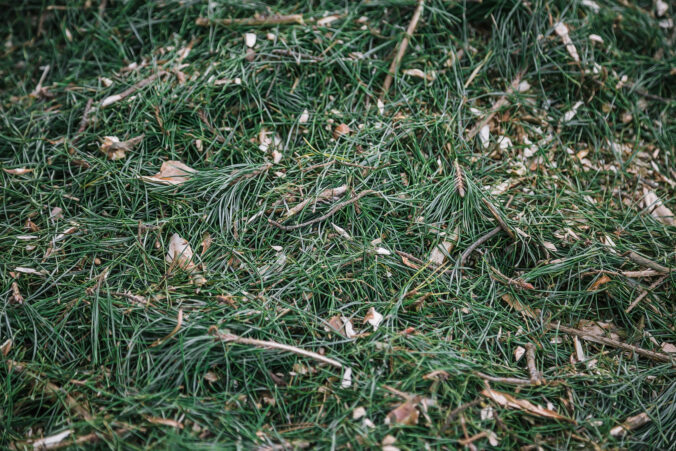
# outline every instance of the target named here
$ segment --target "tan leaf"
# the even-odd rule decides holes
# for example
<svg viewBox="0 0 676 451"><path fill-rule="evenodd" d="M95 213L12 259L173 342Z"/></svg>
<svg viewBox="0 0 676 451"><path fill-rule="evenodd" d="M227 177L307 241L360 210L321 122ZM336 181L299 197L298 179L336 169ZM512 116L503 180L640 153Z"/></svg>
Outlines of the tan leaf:
<svg viewBox="0 0 676 451"><path fill-rule="evenodd" d="M644 207L650 209L650 214L659 221L666 225L676 226L676 218L673 212L665 206L654 192L644 188Z"/></svg>
<svg viewBox="0 0 676 451"><path fill-rule="evenodd" d="M171 237L169 245L169 249L165 258L165 261L170 264L172 268L177 267L190 271L196 267L192 261L193 256L193 252L187 240L174 233Z"/></svg>
<svg viewBox="0 0 676 451"><path fill-rule="evenodd" d="M429 73L425 73L425 72L419 69L407 69L402 71L406 75L418 78L424 79L428 81L434 81L436 77L436 73L433 71Z"/></svg>
<svg viewBox="0 0 676 451"><path fill-rule="evenodd" d="M502 300L515 310L521 313L525 316L535 319L537 318L536 312L527 305L523 304L517 299L513 298L510 294L506 294L502 296Z"/></svg>
<svg viewBox="0 0 676 451"><path fill-rule="evenodd" d="M173 427L179 429L183 429L183 424L175 420L156 417L146 417L147 421L153 424L168 426Z"/></svg>
<svg viewBox="0 0 676 451"><path fill-rule="evenodd" d="M142 176L141 179L147 182L169 185L179 185L187 181L192 173L196 173L196 170L179 161L170 160L163 163L160 169L160 172L152 176Z"/></svg>
<svg viewBox="0 0 676 451"><path fill-rule="evenodd" d="M144 134L125 141L120 141L116 136L105 136L100 146L100 150L105 154L109 160L117 160L125 158L127 151L131 151L135 146L143 140Z"/></svg>
<svg viewBox="0 0 676 451"><path fill-rule="evenodd" d="M587 291L594 291L598 290L599 287L611 281L612 280L608 275L604 274L599 278L591 285Z"/></svg>
<svg viewBox="0 0 676 451"><path fill-rule="evenodd" d="M7 356L11 350L13 344L13 340L11 339L7 339L0 347L0 352L3 356Z"/></svg>
<svg viewBox="0 0 676 451"><path fill-rule="evenodd" d="M503 407L518 409L528 413L532 415L566 421L573 422L574 424L575 421L567 417L561 415L552 410L534 404L527 400L520 399L516 398L509 394L490 389L484 389L480 394L485 397L492 400Z"/></svg>
<svg viewBox="0 0 676 451"><path fill-rule="evenodd" d="M428 380L442 380L440 381L446 380L450 376L448 372L444 370L435 370L423 376L423 379Z"/></svg>
<svg viewBox="0 0 676 451"><path fill-rule="evenodd" d="M619 436L623 436L626 432L637 428L651 421L650 417L644 412L637 415L627 418L622 424L615 427L611 429L610 434L615 437Z"/></svg>
<svg viewBox="0 0 676 451"><path fill-rule="evenodd" d="M205 380L212 383L217 382L219 378L218 377L214 372L208 371L203 376Z"/></svg>
<svg viewBox="0 0 676 451"><path fill-rule="evenodd" d="M613 324L599 321L594 321L582 319L578 323L578 328L585 333L591 335L602 337L606 337L619 341L621 337L619 334L621 331L618 327Z"/></svg>
<svg viewBox="0 0 676 451"><path fill-rule="evenodd" d="M673 344L666 342L664 342L661 344L661 348L663 352L668 353L676 353L676 346Z"/></svg>
<svg viewBox="0 0 676 451"><path fill-rule="evenodd" d="M419 413L415 404L410 401L406 401L391 411L387 416L385 420L385 424L394 424L415 425L418 421Z"/></svg>
<svg viewBox="0 0 676 451"><path fill-rule="evenodd" d="M333 134L334 138L337 139L343 136L347 135L352 132L350 128L347 124L341 123L334 129Z"/></svg>
<svg viewBox="0 0 676 451"><path fill-rule="evenodd" d="M569 31L567 25L561 22L559 22L555 25L554 30L558 36L559 36L566 47L566 49L575 62L579 62L580 58L576 48L573 43L569 35Z"/></svg>
<svg viewBox="0 0 676 451"><path fill-rule="evenodd" d="M446 258L446 256L452 249L455 243L447 241L443 241L443 242L437 245L432 251L429 258L429 262L436 265L442 265Z"/></svg>
<svg viewBox="0 0 676 451"><path fill-rule="evenodd" d="M3 168L4 171L9 174L14 175L23 175L29 173L33 171L33 169L27 168L21 168L9 169Z"/></svg>
<svg viewBox="0 0 676 451"><path fill-rule="evenodd" d="M374 331L376 331L383 319L383 315L377 312L374 307L371 307L365 316L363 322L365 323L367 322L373 326Z"/></svg>
<svg viewBox="0 0 676 451"><path fill-rule="evenodd" d="M345 337L345 333L344 324L340 316L341 315L335 315L328 320L328 324L331 330Z"/></svg>

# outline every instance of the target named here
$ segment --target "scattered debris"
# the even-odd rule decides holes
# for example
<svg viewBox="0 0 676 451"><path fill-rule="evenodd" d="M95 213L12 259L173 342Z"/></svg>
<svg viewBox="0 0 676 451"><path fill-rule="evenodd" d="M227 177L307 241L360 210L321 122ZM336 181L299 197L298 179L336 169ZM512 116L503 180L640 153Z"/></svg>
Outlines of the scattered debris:
<svg viewBox="0 0 676 451"><path fill-rule="evenodd" d="M637 415L628 418L620 425L613 427L610 432L611 436L616 437L620 437L624 435L628 432L632 430L636 429L650 422L651 420L647 413L644 412Z"/></svg>
<svg viewBox="0 0 676 451"><path fill-rule="evenodd" d="M566 49L574 61L578 63L580 62L580 58L576 48L571 39L569 35L569 31L567 25L562 22L558 22L554 27L554 30L558 36L559 36L566 47Z"/></svg>
<svg viewBox="0 0 676 451"><path fill-rule="evenodd" d="M383 315L377 312L373 306L368 311L364 319L363 323L367 323L367 322L373 326L374 331L378 331L377 330L383 319Z"/></svg>

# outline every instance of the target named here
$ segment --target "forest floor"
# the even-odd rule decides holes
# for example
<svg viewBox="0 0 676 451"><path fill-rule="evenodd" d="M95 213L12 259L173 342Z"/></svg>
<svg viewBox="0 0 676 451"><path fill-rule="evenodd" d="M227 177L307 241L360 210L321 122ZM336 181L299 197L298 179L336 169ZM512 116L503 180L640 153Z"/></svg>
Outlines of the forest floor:
<svg viewBox="0 0 676 451"><path fill-rule="evenodd" d="M359 2L65 1L59 4L33 0L5 10L0 39L0 448L317 449L541 449L670 448L676 440L676 194L676 33L673 4L662 1L517 1L375 0Z"/></svg>

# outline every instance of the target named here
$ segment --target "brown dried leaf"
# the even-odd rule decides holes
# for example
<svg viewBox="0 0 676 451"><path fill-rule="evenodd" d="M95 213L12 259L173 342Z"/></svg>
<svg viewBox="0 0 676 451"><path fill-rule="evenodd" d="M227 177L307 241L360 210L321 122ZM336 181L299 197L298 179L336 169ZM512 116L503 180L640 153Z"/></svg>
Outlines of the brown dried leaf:
<svg viewBox="0 0 676 451"><path fill-rule="evenodd" d="M33 171L33 169L27 168L21 168L9 169L3 168L4 171L9 174L14 175L23 175L29 173Z"/></svg>
<svg viewBox="0 0 676 451"><path fill-rule="evenodd" d="M537 315L535 311L527 305L523 304L517 299L513 298L510 294L506 294L502 296L502 300L507 303L510 307L519 312L523 315L533 319L537 319Z"/></svg>
<svg viewBox="0 0 676 451"><path fill-rule="evenodd" d="M125 158L127 151L131 151L135 146L143 140L144 134L130 139L126 141L120 141L116 136L105 136L100 146L100 150L105 154L109 160L117 160Z"/></svg>
<svg viewBox="0 0 676 451"><path fill-rule="evenodd" d="M676 226L676 217L673 212L665 206L654 192L644 188L644 207L650 209L650 214L665 225Z"/></svg>
<svg viewBox="0 0 676 451"><path fill-rule="evenodd" d="M443 242L437 245L430 253L429 262L436 265L442 265L446 259L446 255L451 251L455 243L447 241L443 241Z"/></svg>
<svg viewBox="0 0 676 451"><path fill-rule="evenodd" d="M13 340L11 339L7 339L0 347L0 352L3 356L7 356L11 350L13 344Z"/></svg>
<svg viewBox="0 0 676 451"><path fill-rule="evenodd" d="M142 176L141 179L147 182L168 185L179 185L188 180L191 174L198 172L192 168L179 161L171 160L163 163L158 173L152 176Z"/></svg>
<svg viewBox="0 0 676 451"><path fill-rule="evenodd" d="M618 327L611 323L581 319L578 323L578 329L587 334L602 337L607 337L619 341L621 338L619 334L621 331Z"/></svg>
<svg viewBox="0 0 676 451"><path fill-rule="evenodd" d="M194 269L196 265L192 262L193 252L187 240L174 233L171 237L169 245L169 249L165 258L165 261L170 264L172 268L177 267L190 271Z"/></svg>
<svg viewBox="0 0 676 451"><path fill-rule="evenodd" d="M612 280L608 275L604 274L599 278L589 287L587 291L594 291L598 290L599 287L611 281Z"/></svg>
<svg viewBox="0 0 676 451"><path fill-rule="evenodd" d="M385 424L396 424L413 425L417 424L419 415L416 404L411 401L406 401L391 411L387 416L385 420Z"/></svg>
<svg viewBox="0 0 676 451"><path fill-rule="evenodd" d="M576 48L571 39L569 35L569 31L567 25L562 22L559 22L555 25L554 30L558 36L559 36L566 47L566 49L575 62L580 62L580 58Z"/></svg>
<svg viewBox="0 0 676 451"><path fill-rule="evenodd" d="M343 136L347 135L352 132L350 128L347 124L341 123L334 129L333 134L334 138L337 139Z"/></svg>
<svg viewBox="0 0 676 451"><path fill-rule="evenodd" d="M561 415L552 410L534 404L527 400L518 399L507 393L501 392L487 388L483 390L480 394L485 397L492 400L503 407L518 409L528 413L532 415L566 421L573 422L574 424L575 421L567 417Z"/></svg>
<svg viewBox="0 0 676 451"><path fill-rule="evenodd" d="M637 415L627 418L622 424L615 427L611 429L610 434L615 437L619 436L623 436L627 432L631 430L635 429L651 421L650 417L644 412Z"/></svg>
<svg viewBox="0 0 676 451"><path fill-rule="evenodd" d="M444 370L435 370L423 376L423 379L428 380L442 380L440 381L446 380L450 376L448 372Z"/></svg>
<svg viewBox="0 0 676 451"><path fill-rule="evenodd" d="M183 424L175 420L162 418L158 417L146 417L147 421L153 424L168 426L173 427L179 429L183 429Z"/></svg>

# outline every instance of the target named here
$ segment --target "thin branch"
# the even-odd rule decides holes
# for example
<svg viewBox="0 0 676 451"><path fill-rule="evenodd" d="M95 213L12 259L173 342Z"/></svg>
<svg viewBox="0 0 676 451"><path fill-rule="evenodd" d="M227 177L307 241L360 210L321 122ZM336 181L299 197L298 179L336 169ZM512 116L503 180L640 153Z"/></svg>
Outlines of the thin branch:
<svg viewBox="0 0 676 451"><path fill-rule="evenodd" d="M331 365L338 368L344 368L343 364L337 361L314 352L305 350L297 347L271 341L267 341L243 337L229 333L224 333L219 331L216 326L212 326L209 331L210 334L215 336L218 339L226 343L231 342L248 345L265 349L278 349L284 351L311 358L318 361Z"/></svg>
<svg viewBox="0 0 676 451"><path fill-rule="evenodd" d="M628 307L625 311L625 313L629 313L634 307L646 297L648 293L652 291L660 285L667 277L667 275L664 275L658 279L639 295Z"/></svg>
<svg viewBox="0 0 676 451"><path fill-rule="evenodd" d="M648 267L657 271L661 273L668 273L672 271L671 269L667 268L632 251L627 253L627 257L639 265Z"/></svg>
<svg viewBox="0 0 676 451"><path fill-rule="evenodd" d="M526 353L527 365L530 375L530 382L535 385L541 385L543 381L542 375L538 370L535 361L535 346L531 343L526 343Z"/></svg>
<svg viewBox="0 0 676 451"><path fill-rule="evenodd" d="M490 231L486 234L481 237L463 252L460 259L460 266L464 265L467 259L474 251L474 250L494 236L502 230L502 227L498 226Z"/></svg>
<svg viewBox="0 0 676 451"><path fill-rule="evenodd" d="M625 350L650 359L652 360L664 362L672 362L672 357L666 354L648 350L612 339L591 334L583 331L558 324L550 324L550 328L558 330L567 334L577 336L584 340L617 348Z"/></svg>
<svg viewBox="0 0 676 451"><path fill-rule="evenodd" d="M129 88L122 92L111 96L107 97L101 101L100 106L102 108L122 100L135 92L140 89L146 86L152 82L157 78L168 73L167 71L160 70L152 75L138 82Z"/></svg>
<svg viewBox="0 0 676 451"><path fill-rule="evenodd" d="M212 19L204 17L198 17L196 20L196 25L201 26L209 26L214 25L231 26L235 25L246 26L270 26L294 24L304 24L303 17L301 14L294 14L290 15L274 15L263 17L238 18Z"/></svg>
<svg viewBox="0 0 676 451"><path fill-rule="evenodd" d="M504 377L500 377L492 376L478 371L473 373L482 379L486 380L490 382L501 383L513 385L525 386L534 385L532 380L518 378Z"/></svg>
<svg viewBox="0 0 676 451"><path fill-rule="evenodd" d="M376 191L372 190L364 190L352 199L342 202L336 205L326 214L312 220L302 223L294 225L288 226L283 225L271 219L268 219L268 222L278 228L285 231L289 231L293 230L314 224L322 221L330 217L338 211L347 206L356 202L366 195L373 194L380 194Z"/></svg>
<svg viewBox="0 0 676 451"><path fill-rule="evenodd" d="M424 4L424 0L419 0L418 5L414 13L407 29L406 34L401 41L396 55L391 64L384 82L381 95L381 99L387 94L392 84L394 75L397 71L409 44L410 39L414 33L421 15Z"/></svg>

